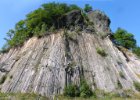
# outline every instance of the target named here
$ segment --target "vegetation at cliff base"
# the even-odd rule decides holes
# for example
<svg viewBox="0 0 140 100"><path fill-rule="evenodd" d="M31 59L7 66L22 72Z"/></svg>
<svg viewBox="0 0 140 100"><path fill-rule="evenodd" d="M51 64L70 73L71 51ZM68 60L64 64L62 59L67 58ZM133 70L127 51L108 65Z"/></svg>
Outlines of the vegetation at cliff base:
<svg viewBox="0 0 140 100"><path fill-rule="evenodd" d="M92 96L93 96L93 93L91 89L88 84L87 84L85 80L82 80L80 86L79 87L76 85L71 84L65 87L64 92L64 96L73 97L79 97L88 98ZM95 96L96 95L94 95L94 96Z"/></svg>
<svg viewBox="0 0 140 100"><path fill-rule="evenodd" d="M49 99L48 98L37 94L31 93L0 93L0 100L51 100Z"/></svg>

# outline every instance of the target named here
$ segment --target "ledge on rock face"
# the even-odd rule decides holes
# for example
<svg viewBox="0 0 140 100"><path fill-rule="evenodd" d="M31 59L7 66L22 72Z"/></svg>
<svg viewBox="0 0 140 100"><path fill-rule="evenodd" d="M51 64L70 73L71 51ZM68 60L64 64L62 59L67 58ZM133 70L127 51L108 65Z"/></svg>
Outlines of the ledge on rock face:
<svg viewBox="0 0 140 100"><path fill-rule="evenodd" d="M94 27L96 28L96 33L102 37L105 37L111 34L111 32L110 27L109 27L111 22L108 16L106 15L102 12L98 10L94 10L96 11L92 11L88 13L89 20L94 23Z"/></svg>

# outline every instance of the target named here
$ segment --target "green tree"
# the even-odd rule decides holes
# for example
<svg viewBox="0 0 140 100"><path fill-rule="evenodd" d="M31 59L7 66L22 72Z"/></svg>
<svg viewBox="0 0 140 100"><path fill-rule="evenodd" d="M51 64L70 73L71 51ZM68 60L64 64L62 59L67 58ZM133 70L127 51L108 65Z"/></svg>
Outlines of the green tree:
<svg viewBox="0 0 140 100"><path fill-rule="evenodd" d="M11 29L6 33L7 37L8 38L3 38L7 41L8 41L12 39L15 33L16 32L12 29Z"/></svg>
<svg viewBox="0 0 140 100"><path fill-rule="evenodd" d="M33 11L26 15L26 19L24 20L19 21L15 26L15 28L11 30L7 33L7 37L4 39L6 40L8 45L10 48L20 46L28 39L34 36L41 37L45 35L46 31L52 28L53 29L58 29L59 27L59 20L63 15L72 10L79 9L77 10L81 9L77 6L75 5L68 5L64 3L59 3L51 2L53 3L44 4L39 8L38 9Z"/></svg>
<svg viewBox="0 0 140 100"><path fill-rule="evenodd" d="M131 49L135 47L136 45L136 40L134 39L134 35L130 33L129 33L125 30L120 28L119 27L113 36L114 36L115 43L128 49Z"/></svg>
<svg viewBox="0 0 140 100"><path fill-rule="evenodd" d="M69 11L76 10L81 10L81 8L76 5L73 4L69 6Z"/></svg>
<svg viewBox="0 0 140 100"><path fill-rule="evenodd" d="M85 4L84 11L87 13L91 11L92 11L92 6L88 5L90 4Z"/></svg>

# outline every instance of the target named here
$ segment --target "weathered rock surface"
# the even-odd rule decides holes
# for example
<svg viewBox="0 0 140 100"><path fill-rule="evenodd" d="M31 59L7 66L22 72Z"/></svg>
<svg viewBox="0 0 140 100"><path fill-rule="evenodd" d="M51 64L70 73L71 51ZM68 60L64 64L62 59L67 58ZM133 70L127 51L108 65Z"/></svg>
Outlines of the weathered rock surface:
<svg viewBox="0 0 140 100"><path fill-rule="evenodd" d="M91 33L92 32L85 31L86 29L81 30L77 31L71 30L59 30L56 34L51 34L46 37L38 39L39 38L34 37L30 39L20 48L12 49L7 53L0 55L0 79L3 79L4 75L6 78L5 80L0 86L2 92L34 92L43 95L47 96L51 96L55 94L62 94L65 86L71 83L71 82L75 84L79 84L81 76L84 76L87 81L87 83L91 86L93 90L98 89L104 90L109 92L113 91L122 90L126 90L130 89L131 90L136 91L135 86L134 88L133 82L140 82L140 77L139 79L140 71L140 61L135 55L128 51L125 54L121 51L115 46L107 35L111 33L109 26L110 21L106 16L96 12L90 13L90 18L94 23L96 31ZM108 56L104 57L97 53L97 48L103 48L107 55ZM99 36L98 32L102 32L106 33L104 39ZM93 13L93 18L92 16Z"/></svg>

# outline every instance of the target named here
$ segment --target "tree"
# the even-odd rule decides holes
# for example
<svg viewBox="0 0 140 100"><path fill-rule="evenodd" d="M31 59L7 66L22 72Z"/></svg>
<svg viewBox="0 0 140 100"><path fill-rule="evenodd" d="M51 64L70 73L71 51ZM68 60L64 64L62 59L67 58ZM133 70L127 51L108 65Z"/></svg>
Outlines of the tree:
<svg viewBox="0 0 140 100"><path fill-rule="evenodd" d="M81 10L81 8L76 5L73 4L69 6L69 11L76 10Z"/></svg>
<svg viewBox="0 0 140 100"><path fill-rule="evenodd" d="M7 34L7 38L3 38L7 41L8 41L12 39L15 33L16 32L12 29L11 29L5 34Z"/></svg>
<svg viewBox="0 0 140 100"><path fill-rule="evenodd" d="M124 47L128 49L133 49L136 45L136 40L134 39L134 35L130 33L129 34L126 30L119 28L118 28L114 35L112 36L114 36L114 40L116 44Z"/></svg>
<svg viewBox="0 0 140 100"><path fill-rule="evenodd" d="M84 8L84 11L87 13L91 11L92 11L92 6L91 6L88 4L86 4Z"/></svg>
<svg viewBox="0 0 140 100"><path fill-rule="evenodd" d="M8 31L7 36L5 39L6 40L8 45L10 48L20 46L28 39L34 36L41 37L45 35L46 31L52 28L53 29L58 29L59 27L59 20L63 15L72 10L80 10L80 8L78 6L74 5L68 5L64 3L57 3L53 2L51 3L43 4L41 7L33 11L26 15L26 16L25 20L21 20L16 24L14 29Z"/></svg>

